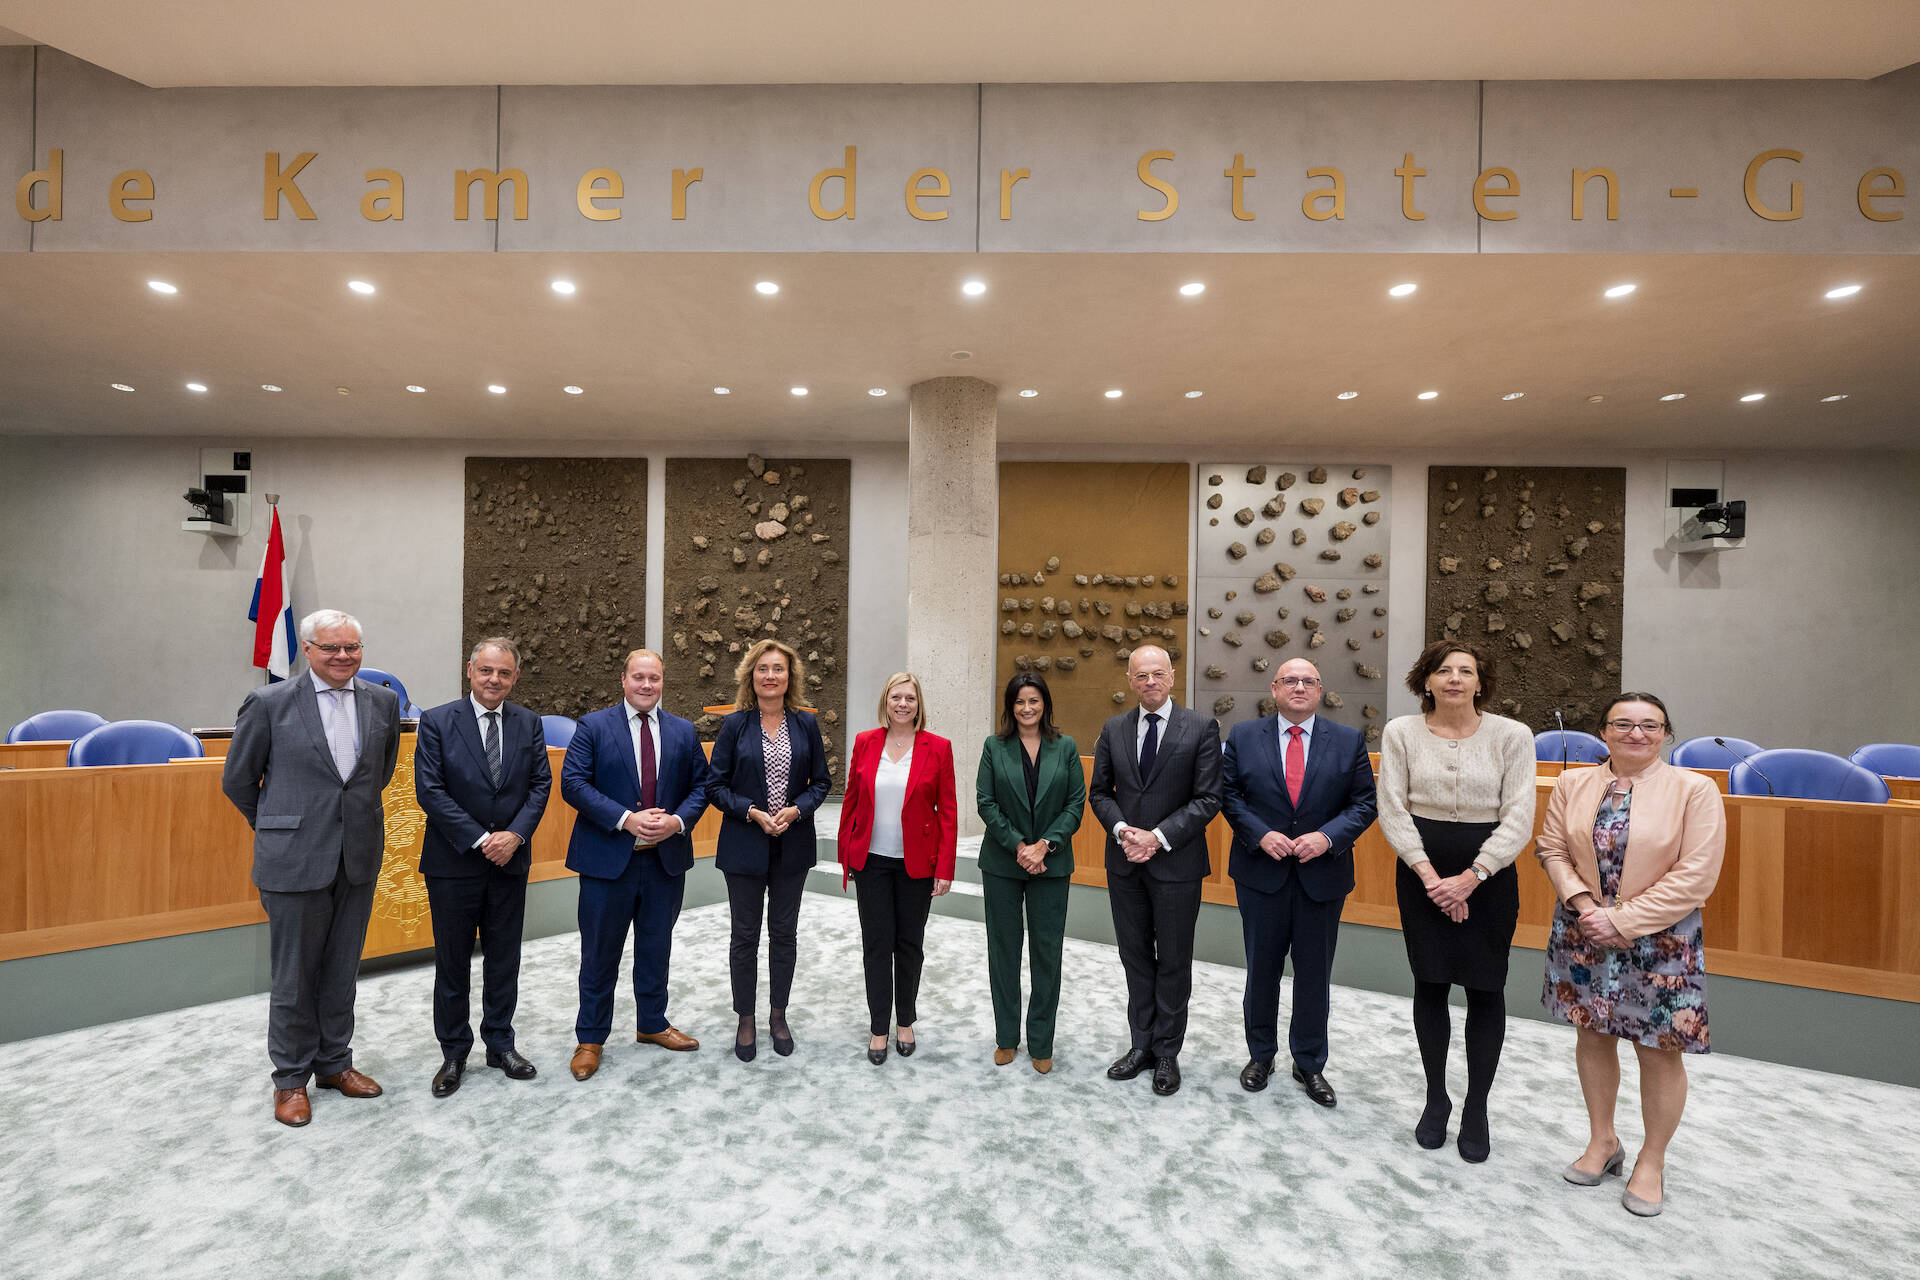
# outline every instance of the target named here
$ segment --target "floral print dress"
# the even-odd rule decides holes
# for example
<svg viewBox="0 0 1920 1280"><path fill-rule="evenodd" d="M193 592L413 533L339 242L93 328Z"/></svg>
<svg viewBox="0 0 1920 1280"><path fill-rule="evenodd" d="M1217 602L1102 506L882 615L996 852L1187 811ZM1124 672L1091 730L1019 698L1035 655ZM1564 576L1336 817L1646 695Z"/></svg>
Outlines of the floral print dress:
<svg viewBox="0 0 1920 1280"><path fill-rule="evenodd" d="M1563 903L1556 906L1551 928L1542 1000L1547 1011L1571 1024L1664 1050L1698 1053L1709 1052L1702 918L1698 908L1665 930L1635 939L1624 949L1604 948L1582 937L1577 929L1578 915ZM1628 842L1631 791L1607 794L1599 808L1592 830L1600 877L1602 905L1616 903Z"/></svg>

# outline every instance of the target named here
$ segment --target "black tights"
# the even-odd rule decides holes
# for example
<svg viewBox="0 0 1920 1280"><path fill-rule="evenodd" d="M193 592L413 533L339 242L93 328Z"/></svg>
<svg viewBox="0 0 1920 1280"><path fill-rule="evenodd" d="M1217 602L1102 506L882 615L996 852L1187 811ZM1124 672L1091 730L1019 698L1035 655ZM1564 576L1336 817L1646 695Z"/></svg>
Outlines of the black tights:
<svg viewBox="0 0 1920 1280"><path fill-rule="evenodd" d="M1504 991L1464 988L1467 1002L1465 1037L1468 1072L1468 1087L1464 1114L1471 1117L1484 1116L1505 1036ZM1413 1021L1427 1082L1427 1102L1430 1108L1447 1106L1446 1070L1450 1037L1449 984L1416 982L1413 1003Z"/></svg>

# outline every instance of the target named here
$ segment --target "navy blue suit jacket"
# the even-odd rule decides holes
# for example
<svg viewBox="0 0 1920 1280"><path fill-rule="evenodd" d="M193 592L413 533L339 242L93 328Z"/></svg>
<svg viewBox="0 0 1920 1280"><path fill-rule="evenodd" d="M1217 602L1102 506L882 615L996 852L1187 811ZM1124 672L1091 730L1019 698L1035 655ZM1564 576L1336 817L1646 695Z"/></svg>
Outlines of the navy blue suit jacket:
<svg viewBox="0 0 1920 1280"><path fill-rule="evenodd" d="M524 877L530 869L531 841L550 797L552 778L540 717L518 703L501 703L502 781L495 787L486 763L483 733L469 698L464 697L423 712L418 725L415 753L415 785L418 802L427 819L419 867L422 875L467 877L482 875L493 867L472 845L484 834L512 830L522 841L502 870Z"/></svg>
<svg viewBox="0 0 1920 1280"><path fill-rule="evenodd" d="M1235 725L1223 750L1224 793L1222 807L1233 833L1228 872L1235 881L1262 892L1277 893L1295 876L1309 898L1321 903L1340 900L1355 887L1352 844L1374 821L1377 810L1375 780L1361 731L1317 717L1298 806L1288 797L1277 715ZM1333 842L1326 853L1303 864L1294 858L1274 859L1259 847L1263 835L1275 830L1295 838L1318 829Z"/></svg>
<svg viewBox="0 0 1920 1280"><path fill-rule="evenodd" d="M639 768L624 701L584 715L562 761L561 795L577 812L565 866L579 874L608 880L621 876L634 852L634 836L618 827L623 813L641 811ZM691 832L707 806L710 772L693 724L656 706L661 748L656 779L655 805L677 816L685 829L658 844L662 868L673 875L684 874L694 862Z"/></svg>
<svg viewBox="0 0 1920 1280"><path fill-rule="evenodd" d="M746 816L750 807L772 814L779 808L768 802L764 754L757 707L729 713L717 730L711 760L713 777L709 792L712 804L723 813L716 862L721 871L756 875L784 874L817 862L814 813L827 796L831 783L822 736L813 714L788 710L785 717L792 756L789 777L790 804L799 810L799 817L780 837L770 837Z"/></svg>

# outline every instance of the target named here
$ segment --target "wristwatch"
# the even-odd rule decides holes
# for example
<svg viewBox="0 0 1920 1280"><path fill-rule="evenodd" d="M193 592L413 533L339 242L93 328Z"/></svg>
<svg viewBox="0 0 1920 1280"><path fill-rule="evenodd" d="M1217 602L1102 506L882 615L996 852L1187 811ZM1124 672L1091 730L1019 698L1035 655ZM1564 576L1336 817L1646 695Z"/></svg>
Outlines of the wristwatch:
<svg viewBox="0 0 1920 1280"><path fill-rule="evenodd" d="M1489 878L1489 873L1477 863L1472 863L1469 867L1480 883L1485 883Z"/></svg>

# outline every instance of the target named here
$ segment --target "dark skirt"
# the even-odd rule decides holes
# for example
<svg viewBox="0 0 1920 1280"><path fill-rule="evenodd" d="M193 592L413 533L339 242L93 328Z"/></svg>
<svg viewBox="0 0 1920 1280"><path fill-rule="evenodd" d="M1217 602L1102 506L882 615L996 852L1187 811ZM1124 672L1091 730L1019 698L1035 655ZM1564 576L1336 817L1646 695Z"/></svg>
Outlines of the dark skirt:
<svg viewBox="0 0 1920 1280"><path fill-rule="evenodd" d="M1396 891L1403 936L1412 973L1417 982L1453 984L1472 989L1497 990L1505 987L1510 949L1517 922L1519 903L1517 870L1510 864L1478 886L1468 900L1468 919L1455 924L1429 899L1419 876L1402 860L1396 870ZM1428 857L1439 876L1450 877L1465 871L1498 824L1450 822L1412 816Z"/></svg>

